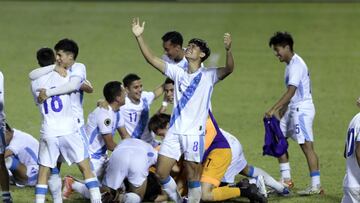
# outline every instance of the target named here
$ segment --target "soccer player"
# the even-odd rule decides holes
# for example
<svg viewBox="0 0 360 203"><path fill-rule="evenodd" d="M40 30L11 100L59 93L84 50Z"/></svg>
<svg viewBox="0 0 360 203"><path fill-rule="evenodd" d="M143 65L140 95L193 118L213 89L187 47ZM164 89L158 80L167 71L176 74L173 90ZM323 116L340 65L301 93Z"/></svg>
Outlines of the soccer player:
<svg viewBox="0 0 360 203"><path fill-rule="evenodd" d="M0 72L0 184L2 192L2 199L4 203L12 203L12 199L11 194L9 188L9 176L7 168L6 168L4 156L6 143L5 142L5 122L4 101L4 77L1 71Z"/></svg>
<svg viewBox="0 0 360 203"><path fill-rule="evenodd" d="M161 106L158 111L158 113L164 113L166 112L168 108L167 108L169 103L172 104L173 104L174 96L174 81L169 78L166 78L163 86L164 94L164 98Z"/></svg>
<svg viewBox="0 0 360 203"><path fill-rule="evenodd" d="M344 156L346 159L346 173L343 182L343 188L344 194L342 199L342 203L356 203L360 202L360 156L360 112L353 117L348 127L347 135L345 141L345 147Z"/></svg>
<svg viewBox="0 0 360 203"><path fill-rule="evenodd" d="M286 137L290 137L298 143L304 154L307 160L311 179L311 185L304 190L297 192L301 195L310 195L323 193L320 181L320 173L318 157L314 149L313 142L314 141L312 127L315 114L315 108L312 100L310 74L306 64L301 57L294 52L293 47L294 42L292 36L286 32L277 32L270 38L269 45L274 51L275 55L280 61L286 63L285 74L285 82L287 90L281 97L265 114L266 117L270 117L275 114L284 114L281 119L280 124L281 129ZM280 165L281 179L288 187L292 187L293 183L291 179L290 168L288 153L286 153L277 159Z"/></svg>
<svg viewBox="0 0 360 203"><path fill-rule="evenodd" d="M101 197L98 185L98 181L91 171L90 167L86 142L82 139L73 110L70 95L66 94L55 96L47 97L45 93L55 87L63 87L70 83L71 78L78 78L69 76L63 77L53 70L32 82L32 91L34 96L35 102L38 106L43 119L40 133L41 137L39 151L39 174L35 191L37 203L45 202L45 195L47 192L47 181L50 168L54 168L59 157L61 155L68 164L77 163L84 177L86 184L90 191L92 203L97 203L101 201ZM68 44L75 45L67 39L59 42L55 47L56 53L56 66L68 69L72 66L77 55L77 50L75 53L73 47ZM56 201L61 201L61 199Z"/></svg>
<svg viewBox="0 0 360 203"><path fill-rule="evenodd" d="M26 133L16 129L12 128L6 122L6 128L5 139L7 146L5 152L6 167L10 170L14 177L17 185L35 186L38 175L38 160L39 142L32 136Z"/></svg>
<svg viewBox="0 0 360 203"><path fill-rule="evenodd" d="M51 48L49 48L45 47L38 50L36 56L38 63L40 67L44 67L46 66L53 65L55 62L55 54Z"/></svg>
<svg viewBox="0 0 360 203"><path fill-rule="evenodd" d="M133 19L132 29L143 55L147 62L159 71L175 81L174 109L169 130L160 148L157 169L157 173L164 189L168 194L170 198L176 202L183 201L176 191L176 184L169 174L172 167L183 153L185 159L184 164L187 171L189 188L188 196L190 202L199 202L201 198L200 178L201 168L201 162L204 151L203 145L205 130L205 124L208 113L210 100L213 87L218 81L223 79L233 72L234 64L231 49L231 37L227 32L224 36L224 45L226 53L226 63L224 68L202 68L201 63L207 59L210 54L210 50L205 41L198 39L194 39L190 40L186 51L185 56L189 64L187 72L175 65L167 63L161 59L153 55L142 37L145 23L140 24L138 18Z"/></svg>
<svg viewBox="0 0 360 203"><path fill-rule="evenodd" d="M162 46L164 50L165 54L162 57L163 60L169 63L177 65L185 70L187 69L188 63L188 62L185 57L185 50L183 47L183 39L182 34L176 31L169 31L162 36Z"/></svg>
<svg viewBox="0 0 360 203"><path fill-rule="evenodd" d="M130 138L126 138L116 147L112 154L106 167L105 175L103 179L102 184L108 188L113 191L119 189L123 183L124 179L127 178L130 184L129 191L131 191L125 194L121 202L130 203L140 203L145 193L146 189L147 182L147 178L149 171L149 167L155 164L157 160L157 153L153 147L149 144L139 139Z"/></svg>
<svg viewBox="0 0 360 203"><path fill-rule="evenodd" d="M148 120L149 118L150 106L155 99L159 97L163 92L163 87L162 85L157 88L152 92L143 91L142 83L141 79L138 75L134 74L127 74L123 79L123 83L126 90L127 94L125 101L125 105L120 108L120 117L124 118L121 119L118 125L119 126L120 134L123 139L130 135L130 137L135 138L141 139L155 146L157 145L152 134L149 131L147 127Z"/></svg>
<svg viewBox="0 0 360 203"><path fill-rule="evenodd" d="M120 106L124 105L125 101L125 91L120 82L116 81L111 81L106 84L103 89L103 94L108 104L107 108L98 107L93 111L89 114L87 123L85 128L87 133L89 142L89 146L90 160L93 167L93 171L100 180L102 178L104 170L104 165L108 160L107 151L113 151L116 146L116 144L113 139L114 134L115 134L120 117L119 110ZM84 197L89 198L89 194L88 190L84 184L80 182L69 176L65 177L63 195L67 199L68 199L73 189L83 195Z"/></svg>

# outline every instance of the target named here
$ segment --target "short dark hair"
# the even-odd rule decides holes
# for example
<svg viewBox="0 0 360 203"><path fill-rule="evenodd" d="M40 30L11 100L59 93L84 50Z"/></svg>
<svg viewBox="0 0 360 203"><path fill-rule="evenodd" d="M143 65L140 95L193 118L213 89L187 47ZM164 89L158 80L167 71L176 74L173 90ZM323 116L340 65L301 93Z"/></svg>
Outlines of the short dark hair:
<svg viewBox="0 0 360 203"><path fill-rule="evenodd" d="M38 63L41 67L47 66L55 63L55 56L54 51L50 48L45 47L38 50L36 55Z"/></svg>
<svg viewBox="0 0 360 203"><path fill-rule="evenodd" d="M170 41L172 44L179 45L182 47L183 45L183 38L181 34L182 33L180 33L176 31L170 31L166 33L162 36L163 43L164 42Z"/></svg>
<svg viewBox="0 0 360 203"><path fill-rule="evenodd" d="M13 132L13 130L7 122L5 123L6 127L6 131Z"/></svg>
<svg viewBox="0 0 360 203"><path fill-rule="evenodd" d="M65 39L60 40L55 46L54 49L57 51L63 50L65 52L69 52L73 54L74 56L74 60L76 60L79 50L77 43L73 40L65 38Z"/></svg>
<svg viewBox="0 0 360 203"><path fill-rule="evenodd" d="M111 103L115 101L116 97L121 95L121 82L117 81L111 81L107 83L106 83L103 89L103 94L105 98L108 103Z"/></svg>
<svg viewBox="0 0 360 203"><path fill-rule="evenodd" d="M173 84L174 86L174 81L171 79L167 77L164 83L165 84Z"/></svg>
<svg viewBox="0 0 360 203"><path fill-rule="evenodd" d="M201 58L201 62L205 61L210 55L211 53L211 51L207 44L204 40L196 38L194 38L190 40L188 44L192 43L199 47L202 52L205 53L205 56Z"/></svg>
<svg viewBox="0 0 360 203"><path fill-rule="evenodd" d="M129 87L133 81L139 80L141 79L138 75L131 73L127 75L123 78L123 82L125 87Z"/></svg>
<svg viewBox="0 0 360 203"><path fill-rule="evenodd" d="M162 113L158 114L156 114L150 118L150 119L148 123L148 127L149 131L151 131L155 133L158 129L165 129L170 121L170 115Z"/></svg>
<svg viewBox="0 0 360 203"><path fill-rule="evenodd" d="M287 45L289 45L291 51L293 51L293 46L294 42L292 37L290 33L286 32L281 32L279 31L275 33L274 34L270 39L269 42L269 46L270 48L273 44L275 46L280 45L284 47Z"/></svg>

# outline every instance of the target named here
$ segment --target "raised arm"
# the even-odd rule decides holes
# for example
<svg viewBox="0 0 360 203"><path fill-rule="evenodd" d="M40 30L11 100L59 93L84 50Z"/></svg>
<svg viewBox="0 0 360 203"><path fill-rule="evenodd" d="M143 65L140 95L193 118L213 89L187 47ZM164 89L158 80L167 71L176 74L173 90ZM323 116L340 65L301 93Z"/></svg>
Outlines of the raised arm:
<svg viewBox="0 0 360 203"><path fill-rule="evenodd" d="M162 84L155 89L154 90L153 92L155 96L154 99L156 99L164 93L164 84Z"/></svg>
<svg viewBox="0 0 360 203"><path fill-rule="evenodd" d="M143 55L147 62L162 73L164 74L166 65L164 61L158 57L154 56L149 48L145 42L142 36L142 35L144 31L145 22L141 22L143 23L140 25L139 20L139 18L134 18L132 24L132 31L138 43L140 49Z"/></svg>
<svg viewBox="0 0 360 203"><path fill-rule="evenodd" d="M269 110L268 110L265 114L266 117L270 117L280 110L280 109L284 108L284 106L288 105L291 99L294 95L297 88L296 86L290 85L289 85L286 92L285 92L277 103Z"/></svg>
<svg viewBox="0 0 360 203"><path fill-rule="evenodd" d="M221 80L225 78L234 71L234 63L233 56L231 50L231 42L232 44L231 36L229 33L225 33L224 36L224 45L226 52L226 60L225 67L219 68L217 70L217 74L219 79Z"/></svg>

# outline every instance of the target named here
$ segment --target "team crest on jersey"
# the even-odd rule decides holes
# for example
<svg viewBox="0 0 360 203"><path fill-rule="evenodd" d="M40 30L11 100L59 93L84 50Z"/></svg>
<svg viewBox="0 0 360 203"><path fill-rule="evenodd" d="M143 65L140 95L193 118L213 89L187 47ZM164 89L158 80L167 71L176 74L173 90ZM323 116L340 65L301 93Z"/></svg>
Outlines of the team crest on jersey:
<svg viewBox="0 0 360 203"><path fill-rule="evenodd" d="M111 123L111 119L107 118L107 120L106 118L104 122L105 126L109 126Z"/></svg>

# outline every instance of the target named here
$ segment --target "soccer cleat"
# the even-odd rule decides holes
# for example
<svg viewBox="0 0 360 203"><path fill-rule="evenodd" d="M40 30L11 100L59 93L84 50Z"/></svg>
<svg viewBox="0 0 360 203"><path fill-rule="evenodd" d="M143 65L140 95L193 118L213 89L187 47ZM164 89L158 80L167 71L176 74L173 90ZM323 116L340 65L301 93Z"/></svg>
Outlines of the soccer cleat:
<svg viewBox="0 0 360 203"><path fill-rule="evenodd" d="M64 185L63 191L62 193L63 199L69 199L71 194L72 194L73 191L72 186L72 185L74 181L73 177L69 176L65 176L67 177L64 177L63 185Z"/></svg>
<svg viewBox="0 0 360 203"><path fill-rule="evenodd" d="M286 187L284 187L283 191L281 193L277 193L281 196L286 196L284 197L289 196L290 196L290 190Z"/></svg>
<svg viewBox="0 0 360 203"><path fill-rule="evenodd" d="M248 179L243 179L234 186L237 187L240 189L240 196L248 198L251 201L249 202L267 203L267 198L262 194L259 191L255 184L250 184Z"/></svg>
<svg viewBox="0 0 360 203"><path fill-rule="evenodd" d="M262 175L258 175L260 176L256 177L256 185L260 193L266 197L267 197L267 190L265 184L264 177Z"/></svg>
<svg viewBox="0 0 360 203"><path fill-rule="evenodd" d="M324 190L322 189L320 185L316 185L318 186L311 186L305 189L306 190L299 191L296 193L302 196L315 195L319 194L322 195L324 194Z"/></svg>
<svg viewBox="0 0 360 203"><path fill-rule="evenodd" d="M279 181L283 184L283 185L289 189L290 189L294 188L294 184L292 180L291 179L287 180L282 179L282 180Z"/></svg>

